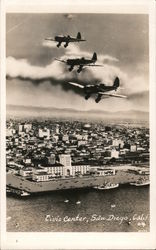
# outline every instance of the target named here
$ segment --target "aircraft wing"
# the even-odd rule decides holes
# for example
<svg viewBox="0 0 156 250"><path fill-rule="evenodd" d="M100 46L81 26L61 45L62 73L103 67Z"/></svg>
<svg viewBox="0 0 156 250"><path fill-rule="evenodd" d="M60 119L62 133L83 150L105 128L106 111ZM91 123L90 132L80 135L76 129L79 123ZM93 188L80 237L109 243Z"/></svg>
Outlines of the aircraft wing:
<svg viewBox="0 0 156 250"><path fill-rule="evenodd" d="M48 37L50 38L45 38L45 40L51 41L55 41L56 43L56 40L52 38Z"/></svg>
<svg viewBox="0 0 156 250"><path fill-rule="evenodd" d="M93 64L84 64L84 66L90 66L95 67L93 66L97 67L95 66L99 67L97 66L102 67L103 67L103 65Z"/></svg>
<svg viewBox="0 0 156 250"><path fill-rule="evenodd" d="M123 95L115 94L111 93L113 94L110 93L100 92L97 93L100 94L104 96L107 96L121 98L127 98L127 96Z"/></svg>
<svg viewBox="0 0 156 250"><path fill-rule="evenodd" d="M61 60L56 58L54 58L54 60L59 61L65 63L67 62L65 60Z"/></svg>
<svg viewBox="0 0 156 250"><path fill-rule="evenodd" d="M83 89L85 87L83 85L73 82L67 82L72 85Z"/></svg>

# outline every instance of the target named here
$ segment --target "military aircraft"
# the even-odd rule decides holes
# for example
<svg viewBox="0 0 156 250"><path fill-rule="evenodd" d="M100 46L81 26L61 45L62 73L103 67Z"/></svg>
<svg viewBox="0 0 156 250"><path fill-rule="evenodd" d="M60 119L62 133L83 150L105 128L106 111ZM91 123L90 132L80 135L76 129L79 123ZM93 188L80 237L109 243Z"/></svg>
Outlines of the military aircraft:
<svg viewBox="0 0 156 250"><path fill-rule="evenodd" d="M102 97L106 98L110 97L127 98L127 96L117 94L110 92L112 93L105 93L116 90L115 91L119 88L120 82L119 78L117 77L116 77L112 86L105 85L104 83L92 84L84 86L85 85L73 82L70 82L68 83L74 86L78 87L84 90L85 95L85 99L88 100L91 96L93 94L97 94L95 101L97 104L102 98Z"/></svg>
<svg viewBox="0 0 156 250"><path fill-rule="evenodd" d="M74 42L78 42L87 41L83 39L81 39L81 34L79 31L77 34L77 37L71 37L70 35L66 36L55 36L54 39L50 37L49 38L45 38L45 40L53 41L58 42L57 46L58 48L60 47L62 43L66 43L64 45L65 49L67 47L69 43Z"/></svg>
<svg viewBox="0 0 156 250"><path fill-rule="evenodd" d="M84 67L89 66L104 66L102 65L95 64L96 60L97 62L97 56L96 52L94 52L92 57L91 59L87 59L83 57L82 58L68 59L65 61L66 60L62 60L55 58L55 60L62 62L70 66L69 71L72 71L74 67L74 66L78 66L78 68L77 72L80 73L83 69Z"/></svg>

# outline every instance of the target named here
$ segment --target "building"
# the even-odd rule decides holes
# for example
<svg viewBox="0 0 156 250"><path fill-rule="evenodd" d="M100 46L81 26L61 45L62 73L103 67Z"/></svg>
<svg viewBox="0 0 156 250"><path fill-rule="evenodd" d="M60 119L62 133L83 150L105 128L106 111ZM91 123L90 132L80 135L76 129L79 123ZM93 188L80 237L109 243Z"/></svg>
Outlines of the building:
<svg viewBox="0 0 156 250"><path fill-rule="evenodd" d="M43 170L47 173L50 174L54 177L59 176L65 176L65 168L62 164L58 163L54 163L56 164L47 164L43 166L41 166L42 170Z"/></svg>
<svg viewBox="0 0 156 250"><path fill-rule="evenodd" d="M80 140L79 142L78 140L78 147L84 145L88 144L86 143L88 142L84 140Z"/></svg>
<svg viewBox="0 0 156 250"><path fill-rule="evenodd" d="M27 167L29 168L24 168L19 170L19 174L24 177L29 176L31 176L33 172L32 169L32 168Z"/></svg>
<svg viewBox="0 0 156 250"><path fill-rule="evenodd" d="M112 149L111 152L111 158L119 158L119 151L115 150L117 149Z"/></svg>
<svg viewBox="0 0 156 250"><path fill-rule="evenodd" d="M48 158L48 163L51 164L55 164L56 159L55 158L55 154L51 154Z"/></svg>
<svg viewBox="0 0 156 250"><path fill-rule="evenodd" d="M48 174L47 172L44 171L40 172L35 174L35 172L32 177L33 180L38 182L40 181L44 182L42 181L49 181L51 177L52 178L53 178L52 174Z"/></svg>
<svg viewBox="0 0 156 250"><path fill-rule="evenodd" d="M69 136L67 135L63 135L62 140L63 141L69 141Z"/></svg>
<svg viewBox="0 0 156 250"><path fill-rule="evenodd" d="M136 152L137 150L137 145L131 145L130 148L131 153L132 152Z"/></svg>
<svg viewBox="0 0 156 250"><path fill-rule="evenodd" d="M27 132L31 131L32 127L32 124L24 124L24 130Z"/></svg>
<svg viewBox="0 0 156 250"><path fill-rule="evenodd" d="M72 171L71 162L71 156L68 154L61 154L60 156L59 154L60 165L61 163L64 167L64 172L65 176L70 175L71 175Z"/></svg>
<svg viewBox="0 0 156 250"><path fill-rule="evenodd" d="M115 169L109 169L97 168L97 174L101 176L105 176L112 175L110 176L115 175L116 171L115 173Z"/></svg>
<svg viewBox="0 0 156 250"><path fill-rule="evenodd" d="M81 174L82 175L89 173L90 169L90 165L82 163L83 164L79 163L73 163L72 166L72 172L71 173L73 176Z"/></svg>
<svg viewBox="0 0 156 250"><path fill-rule="evenodd" d="M43 138L50 139L50 130L46 128L42 129L39 129L39 133L38 131L39 135L39 138Z"/></svg>

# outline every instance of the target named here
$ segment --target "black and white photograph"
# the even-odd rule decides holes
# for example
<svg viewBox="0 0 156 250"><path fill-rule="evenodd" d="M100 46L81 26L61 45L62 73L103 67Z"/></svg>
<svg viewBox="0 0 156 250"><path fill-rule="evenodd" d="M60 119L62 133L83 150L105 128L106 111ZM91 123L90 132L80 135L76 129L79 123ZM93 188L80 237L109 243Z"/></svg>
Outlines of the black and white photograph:
<svg viewBox="0 0 156 250"><path fill-rule="evenodd" d="M6 13L6 137L6 232L11 233L41 232L46 233L52 232L63 233L72 232L85 233L150 233L150 184L151 178L150 121L150 72L149 13L122 13L88 12L84 13L80 11L75 12L10 12Z"/></svg>

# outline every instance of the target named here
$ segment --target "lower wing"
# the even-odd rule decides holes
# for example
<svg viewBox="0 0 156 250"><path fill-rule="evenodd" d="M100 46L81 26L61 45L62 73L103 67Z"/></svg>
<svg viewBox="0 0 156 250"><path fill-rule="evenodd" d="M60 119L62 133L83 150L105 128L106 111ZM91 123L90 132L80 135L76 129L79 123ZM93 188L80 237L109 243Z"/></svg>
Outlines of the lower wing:
<svg viewBox="0 0 156 250"><path fill-rule="evenodd" d="M95 66L99 67L103 67L105 65L92 64L84 64L84 66L88 66L97 67Z"/></svg>
<svg viewBox="0 0 156 250"><path fill-rule="evenodd" d="M72 82L67 82L70 84L77 87L84 89L84 86L80 84Z"/></svg>
<svg viewBox="0 0 156 250"><path fill-rule="evenodd" d="M122 98L126 98L128 97L124 95L114 94L102 92L98 92L98 94L105 96L106 96L110 97L108 96L113 97Z"/></svg>
<svg viewBox="0 0 156 250"><path fill-rule="evenodd" d="M54 60L59 61L65 63L67 62L65 60L61 60L56 58L54 58Z"/></svg>
<svg viewBox="0 0 156 250"><path fill-rule="evenodd" d="M51 41L55 41L56 42L56 40L53 40L55 39L48 37L50 38L45 38L45 40Z"/></svg>

